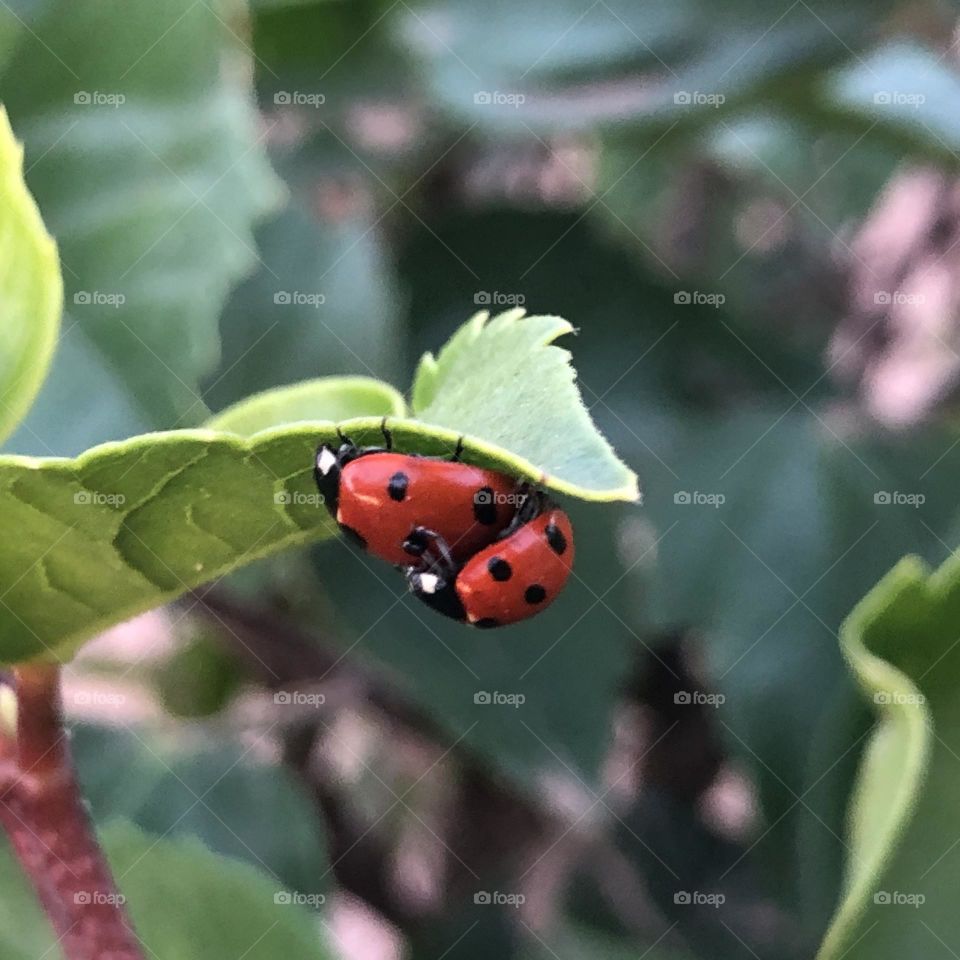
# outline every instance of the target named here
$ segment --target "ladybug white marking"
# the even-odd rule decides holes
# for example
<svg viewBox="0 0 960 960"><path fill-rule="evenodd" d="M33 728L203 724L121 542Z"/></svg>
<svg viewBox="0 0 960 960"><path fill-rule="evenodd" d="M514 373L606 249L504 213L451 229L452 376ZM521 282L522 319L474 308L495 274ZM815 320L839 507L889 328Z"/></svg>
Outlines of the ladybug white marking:
<svg viewBox="0 0 960 960"><path fill-rule="evenodd" d="M330 471L337 463L337 459L334 453L328 448L324 447L321 452L317 460L317 466L321 474L324 476L328 475Z"/></svg>
<svg viewBox="0 0 960 960"><path fill-rule="evenodd" d="M421 592L427 594L434 594L437 590L440 581L440 577L434 574L426 573L418 575L417 582L418 586Z"/></svg>

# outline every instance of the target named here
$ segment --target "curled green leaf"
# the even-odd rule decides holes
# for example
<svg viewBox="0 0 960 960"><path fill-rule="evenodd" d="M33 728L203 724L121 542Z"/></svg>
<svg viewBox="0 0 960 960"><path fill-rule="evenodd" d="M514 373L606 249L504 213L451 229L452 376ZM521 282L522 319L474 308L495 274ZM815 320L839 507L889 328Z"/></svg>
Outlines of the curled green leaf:
<svg viewBox="0 0 960 960"><path fill-rule="evenodd" d="M960 832L960 813L956 803L960 782L960 556L955 555L933 574L915 557L906 557L862 600L842 627L841 646L859 683L871 701L877 715L850 804L848 859L844 893L818 955L818 960L891 960L915 954L915 927L906 921L924 922L942 944L960 945L960 917L955 909L955 890L960 877L960 852L955 841Z"/></svg>
<svg viewBox="0 0 960 960"><path fill-rule="evenodd" d="M0 247L4 251L0 263L0 440L5 439L29 409L45 377L57 341L62 303L62 285L56 245L45 228L36 205L23 180L23 150L15 139L5 111L0 107Z"/></svg>
<svg viewBox="0 0 960 960"><path fill-rule="evenodd" d="M566 320L555 316L527 316L517 308L490 319L486 312L477 313L453 336L436 357L428 352L421 360L411 393L414 416L432 433L449 441L463 434L467 450L475 452L477 462L497 466L562 493L593 501L637 500L639 493L636 475L619 458L595 426L577 388L569 352L553 344L558 337L574 330Z"/></svg>

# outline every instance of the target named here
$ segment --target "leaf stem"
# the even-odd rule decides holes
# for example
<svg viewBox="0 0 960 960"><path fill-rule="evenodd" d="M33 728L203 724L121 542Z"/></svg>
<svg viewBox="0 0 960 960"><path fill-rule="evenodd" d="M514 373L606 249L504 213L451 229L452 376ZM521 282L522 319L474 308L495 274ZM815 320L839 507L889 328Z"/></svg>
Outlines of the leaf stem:
<svg viewBox="0 0 960 960"><path fill-rule="evenodd" d="M17 699L17 736L0 738L0 819L15 853L55 931L65 960L145 960L126 914L123 896L119 893L97 839L78 786L70 754L68 736L63 724L58 665L25 663L14 670Z"/></svg>

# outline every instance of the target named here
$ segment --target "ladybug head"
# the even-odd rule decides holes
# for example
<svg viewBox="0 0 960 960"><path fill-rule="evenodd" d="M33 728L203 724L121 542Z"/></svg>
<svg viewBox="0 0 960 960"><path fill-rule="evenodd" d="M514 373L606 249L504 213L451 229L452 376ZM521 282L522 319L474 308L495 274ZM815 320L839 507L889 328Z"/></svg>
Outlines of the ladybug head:
<svg viewBox="0 0 960 960"><path fill-rule="evenodd" d="M336 517L338 507L340 479L343 467L358 456L359 451L353 443L345 442L336 450L328 444L323 444L317 448L315 460L314 476L319 492L324 496L324 502L332 516Z"/></svg>
<svg viewBox="0 0 960 960"><path fill-rule="evenodd" d="M455 620L462 621L466 619L466 613L455 588L454 578L446 578L432 571L424 571L411 566L406 573L407 582L412 593L434 610Z"/></svg>

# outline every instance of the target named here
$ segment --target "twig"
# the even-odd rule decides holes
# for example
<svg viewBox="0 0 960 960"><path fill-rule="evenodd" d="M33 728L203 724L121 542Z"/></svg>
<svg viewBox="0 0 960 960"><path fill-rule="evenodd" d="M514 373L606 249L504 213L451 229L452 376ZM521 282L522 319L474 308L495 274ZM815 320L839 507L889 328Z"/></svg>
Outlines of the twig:
<svg viewBox="0 0 960 960"><path fill-rule="evenodd" d="M117 889L91 823L76 780L62 718L58 667L54 665L23 665L14 670L18 705L16 737L0 737L0 819L15 853L53 927L66 960L145 960L126 914L123 897Z"/></svg>

